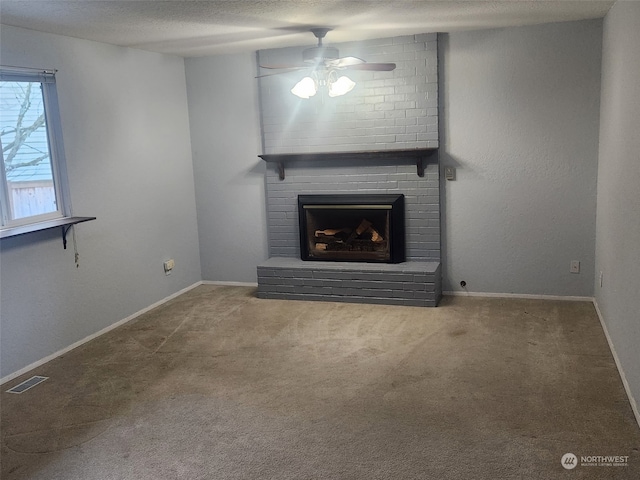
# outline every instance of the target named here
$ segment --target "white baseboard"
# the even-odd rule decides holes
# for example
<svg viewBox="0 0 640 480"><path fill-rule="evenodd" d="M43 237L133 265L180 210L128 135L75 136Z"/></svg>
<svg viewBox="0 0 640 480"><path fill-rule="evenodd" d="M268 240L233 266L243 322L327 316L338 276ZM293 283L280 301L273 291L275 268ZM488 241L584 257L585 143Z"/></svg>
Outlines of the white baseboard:
<svg viewBox="0 0 640 480"><path fill-rule="evenodd" d="M257 283L253 282L246 282L224 281L203 281L200 283L207 285L231 286L257 287L258 285Z"/></svg>
<svg viewBox="0 0 640 480"><path fill-rule="evenodd" d="M442 295L450 296L473 297L505 298L528 299L552 300L575 301L585 301L592 302L594 297L580 296L567 296L547 295L525 294L503 293L473 292L451 291L444 291Z"/></svg>
<svg viewBox="0 0 640 480"><path fill-rule="evenodd" d="M202 284L203 282L199 281L154 303L131 315L112 324L107 327L76 342L52 354L29 365L0 379L0 385L10 381L64 354L124 324L157 307L185 293Z"/></svg>
<svg viewBox="0 0 640 480"><path fill-rule="evenodd" d="M620 362L613 343L611 339L605 322L596 300L594 297L593 303L606 338L624 387L633 412L636 420L640 428L640 412L636 400L634 398Z"/></svg>

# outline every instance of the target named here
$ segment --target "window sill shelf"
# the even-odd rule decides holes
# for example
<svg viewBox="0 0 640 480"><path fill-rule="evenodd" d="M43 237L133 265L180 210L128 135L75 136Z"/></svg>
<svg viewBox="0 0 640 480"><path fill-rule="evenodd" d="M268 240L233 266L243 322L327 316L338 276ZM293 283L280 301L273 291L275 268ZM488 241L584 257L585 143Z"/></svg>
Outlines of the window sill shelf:
<svg viewBox="0 0 640 480"><path fill-rule="evenodd" d="M22 226L10 227L0 230L0 239L8 238L31 233L62 227L62 231L63 245L66 250L66 243L67 245L66 235L70 227L76 224L97 219L95 217L66 217Z"/></svg>

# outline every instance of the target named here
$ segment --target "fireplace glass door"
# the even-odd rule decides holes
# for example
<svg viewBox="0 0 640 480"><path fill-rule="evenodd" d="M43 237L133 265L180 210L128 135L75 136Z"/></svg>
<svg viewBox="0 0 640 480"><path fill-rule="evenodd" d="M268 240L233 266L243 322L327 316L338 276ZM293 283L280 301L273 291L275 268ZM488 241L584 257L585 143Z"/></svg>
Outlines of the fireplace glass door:
<svg viewBox="0 0 640 480"><path fill-rule="evenodd" d="M400 195L301 195L298 200L299 207L301 249L302 260L349 261L398 263L404 261L404 197Z"/></svg>

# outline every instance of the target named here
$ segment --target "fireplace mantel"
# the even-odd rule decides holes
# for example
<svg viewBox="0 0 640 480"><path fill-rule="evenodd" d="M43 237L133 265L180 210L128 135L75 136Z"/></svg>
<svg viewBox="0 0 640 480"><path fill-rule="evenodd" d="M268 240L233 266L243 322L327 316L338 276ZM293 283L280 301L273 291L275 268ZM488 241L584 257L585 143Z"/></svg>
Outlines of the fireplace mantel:
<svg viewBox="0 0 640 480"><path fill-rule="evenodd" d="M360 151L338 152L314 153L269 154L257 155L267 162L277 163L279 177L280 181L285 179L285 165L291 163L299 161L326 161L330 160L347 161L362 161L383 159L392 162L415 162L417 169L417 174L420 178L424 176L424 167L425 163L438 163L438 148L425 148L423 149L389 150L377 151Z"/></svg>

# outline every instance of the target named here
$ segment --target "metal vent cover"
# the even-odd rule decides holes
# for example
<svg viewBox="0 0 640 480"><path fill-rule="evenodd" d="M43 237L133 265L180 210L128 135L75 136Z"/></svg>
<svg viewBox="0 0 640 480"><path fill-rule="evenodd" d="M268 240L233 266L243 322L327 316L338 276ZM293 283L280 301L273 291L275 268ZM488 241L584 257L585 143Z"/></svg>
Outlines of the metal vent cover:
<svg viewBox="0 0 640 480"><path fill-rule="evenodd" d="M11 393L20 394L34 387L44 381L50 377L37 376L33 376L17 385L6 391L7 393Z"/></svg>

